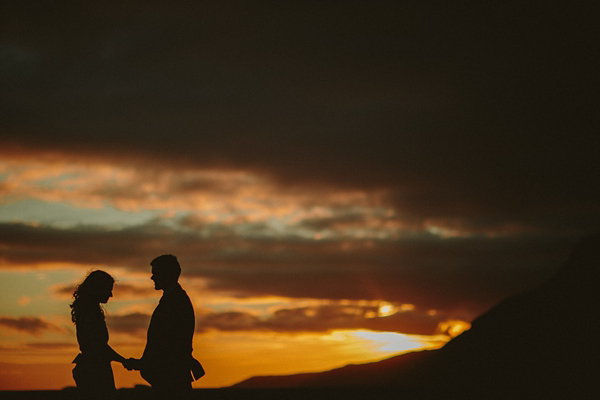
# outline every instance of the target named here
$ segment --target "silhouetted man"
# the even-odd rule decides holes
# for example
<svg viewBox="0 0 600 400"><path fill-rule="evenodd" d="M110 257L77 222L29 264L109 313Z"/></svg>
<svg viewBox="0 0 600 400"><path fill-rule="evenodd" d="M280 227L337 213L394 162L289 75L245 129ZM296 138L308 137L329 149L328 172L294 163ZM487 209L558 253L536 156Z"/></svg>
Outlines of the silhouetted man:
<svg viewBox="0 0 600 400"><path fill-rule="evenodd" d="M147 344L140 360L130 359L125 366L129 369L139 369L142 377L151 385L158 399L185 399L190 397L192 377L191 370L194 369L194 375L199 378L197 368L201 366L192 356L192 342L195 324L194 311L190 299L178 282L181 271L177 258L170 254L157 257L151 262L152 270L152 278L156 290L163 290L163 294L158 305L152 315L147 334Z"/></svg>

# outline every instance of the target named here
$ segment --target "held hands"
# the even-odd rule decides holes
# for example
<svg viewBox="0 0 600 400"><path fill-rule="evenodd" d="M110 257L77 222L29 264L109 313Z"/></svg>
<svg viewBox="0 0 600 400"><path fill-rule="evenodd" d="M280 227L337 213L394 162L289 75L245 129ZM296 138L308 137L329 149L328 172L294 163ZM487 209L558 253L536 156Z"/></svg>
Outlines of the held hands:
<svg viewBox="0 0 600 400"><path fill-rule="evenodd" d="M135 370L140 370L141 359L130 358L125 360L122 363L125 368L130 371Z"/></svg>

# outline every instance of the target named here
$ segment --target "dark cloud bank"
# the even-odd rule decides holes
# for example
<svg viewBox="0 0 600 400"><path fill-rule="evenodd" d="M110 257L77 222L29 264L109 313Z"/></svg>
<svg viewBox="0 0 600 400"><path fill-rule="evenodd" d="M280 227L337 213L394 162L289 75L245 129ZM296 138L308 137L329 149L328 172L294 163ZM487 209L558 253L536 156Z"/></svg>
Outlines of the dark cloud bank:
<svg viewBox="0 0 600 400"><path fill-rule="evenodd" d="M9 265L52 261L80 264L88 267L96 265L111 265L128 267L133 271L149 271L149 261L157 255L170 252L179 256L186 276L208 277L211 289L228 291L239 296L276 295L300 298L382 300L414 304L421 308L463 312L473 317L504 297L537 284L550 275L566 257L572 243L569 238L544 236L489 238L484 237L443 239L428 236L386 241L356 241L354 247L345 250L342 243L332 240L316 241L296 238L282 239L255 239L236 236L202 237L193 233L184 233L152 225L113 231L91 227L65 230L42 226L34 227L18 224L0 224L0 245L4 248L3 259Z"/></svg>
<svg viewBox="0 0 600 400"><path fill-rule="evenodd" d="M594 20L584 5L534 7L526 4L430 5L405 5L394 2L345 4L293 2L219 2L127 3L111 6L94 6L77 2L25 2L4 6L0 79L5 87L0 98L3 112L1 135L7 151L42 152L83 155L136 163L152 158L152 163L167 166L225 166L269 172L284 185L323 183L340 187L391 189L398 208L410 216L466 219L472 223L523 222L544 228L598 224L596 149L599 145L593 108L596 76L592 61Z"/></svg>
<svg viewBox="0 0 600 400"><path fill-rule="evenodd" d="M4 316L0 318L0 327L6 328L17 332L26 333L35 336L39 336L47 332L62 333L66 332L64 328L40 318L36 317L8 317Z"/></svg>
<svg viewBox="0 0 600 400"><path fill-rule="evenodd" d="M271 332L288 333L325 332L343 329L365 329L429 335L437 333L441 333L438 328L439 323L449 319L447 314L428 315L424 310L414 311L401 311L389 316L378 315L378 306L340 305L330 305L279 309L266 316L257 316L247 312L235 311L205 313L197 315L196 332L204 332L214 330L229 332ZM134 336L145 337L147 328L150 320L150 315L141 313L130 314L107 317L107 323L111 332L127 333Z"/></svg>

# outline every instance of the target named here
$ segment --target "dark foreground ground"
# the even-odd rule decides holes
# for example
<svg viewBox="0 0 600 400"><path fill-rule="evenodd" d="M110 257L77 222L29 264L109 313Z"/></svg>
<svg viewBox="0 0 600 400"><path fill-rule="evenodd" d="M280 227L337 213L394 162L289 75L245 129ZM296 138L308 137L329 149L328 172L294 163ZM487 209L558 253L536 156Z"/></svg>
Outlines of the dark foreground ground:
<svg viewBox="0 0 600 400"><path fill-rule="evenodd" d="M195 389L193 399L206 400L279 400L338 399L342 400L396 398L421 398L418 394L401 393L396 391L392 393L382 389L353 389L347 388L325 389L309 389L305 388L299 389L288 388L282 389L226 389ZM58 391L0 391L0 399L5 400L78 400L75 392L72 388ZM151 395L148 389L119 389L116 400L135 400L150 399Z"/></svg>
<svg viewBox="0 0 600 400"><path fill-rule="evenodd" d="M501 388L497 391L491 391L483 395L476 395L463 391L436 391L425 388L420 389L410 388L349 388L281 388L261 389L239 388L209 389L195 389L193 395L193 399L204 400L363 400L410 400L414 399L435 400L528 400L574 400L598 400L597 391L577 391L575 397L569 394L551 391L535 391L533 396L529 390L525 393L514 392L509 396L505 395L506 387ZM72 389L52 391L0 391L0 400L78 400L76 392ZM153 400L151 392L148 388L139 388L135 389L120 389L115 400Z"/></svg>

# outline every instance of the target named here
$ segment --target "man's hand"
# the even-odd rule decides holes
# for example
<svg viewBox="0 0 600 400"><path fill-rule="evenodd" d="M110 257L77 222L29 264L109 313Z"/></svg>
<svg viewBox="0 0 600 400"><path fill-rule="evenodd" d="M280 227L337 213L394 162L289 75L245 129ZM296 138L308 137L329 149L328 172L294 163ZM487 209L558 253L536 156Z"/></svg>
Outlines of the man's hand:
<svg viewBox="0 0 600 400"><path fill-rule="evenodd" d="M140 370L141 359L130 358L122 362L122 364L125 368L130 371L133 370Z"/></svg>

